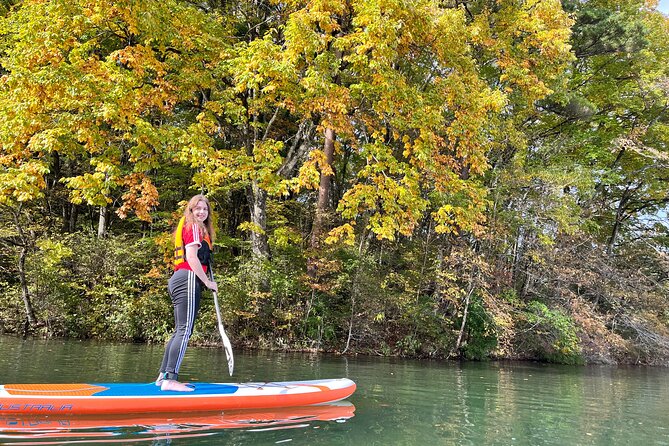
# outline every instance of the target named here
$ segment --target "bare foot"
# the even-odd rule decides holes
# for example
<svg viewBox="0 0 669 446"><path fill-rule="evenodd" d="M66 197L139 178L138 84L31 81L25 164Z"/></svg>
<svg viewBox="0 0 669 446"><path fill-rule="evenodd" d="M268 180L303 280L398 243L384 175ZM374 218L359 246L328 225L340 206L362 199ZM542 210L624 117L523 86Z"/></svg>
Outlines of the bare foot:
<svg viewBox="0 0 669 446"><path fill-rule="evenodd" d="M161 390L166 391L174 391L189 392L194 391L194 388L190 387L187 385L179 382L175 380L164 379L161 385Z"/></svg>
<svg viewBox="0 0 669 446"><path fill-rule="evenodd" d="M159 373L158 377L155 381L155 385L157 386L161 386L164 380L163 375L164 377L163 373Z"/></svg>

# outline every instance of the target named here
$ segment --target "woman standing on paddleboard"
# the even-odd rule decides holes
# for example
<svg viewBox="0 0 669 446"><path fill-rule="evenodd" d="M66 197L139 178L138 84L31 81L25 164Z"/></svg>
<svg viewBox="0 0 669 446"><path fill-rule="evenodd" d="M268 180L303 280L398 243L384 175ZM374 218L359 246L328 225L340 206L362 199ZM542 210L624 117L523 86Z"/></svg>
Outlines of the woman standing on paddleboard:
<svg viewBox="0 0 669 446"><path fill-rule="evenodd" d="M190 199L175 233L175 246L174 273L168 283L168 289L174 308L175 330L168 342L156 384L163 390L180 391L192 391L192 388L178 381L178 372L185 353L199 307L202 288L204 286L217 293L217 284L207 278L207 266L210 260L215 232L213 227L211 211L208 199L202 195L197 195Z"/></svg>

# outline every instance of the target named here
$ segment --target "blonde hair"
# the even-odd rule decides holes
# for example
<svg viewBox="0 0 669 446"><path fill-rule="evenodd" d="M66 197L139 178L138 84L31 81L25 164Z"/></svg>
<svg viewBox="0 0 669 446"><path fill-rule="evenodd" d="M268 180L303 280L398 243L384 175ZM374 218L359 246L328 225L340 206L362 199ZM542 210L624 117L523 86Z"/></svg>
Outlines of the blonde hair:
<svg viewBox="0 0 669 446"><path fill-rule="evenodd" d="M199 194L192 197L188 202L183 214L186 224L195 224L200 227L204 234L208 234L212 244L214 243L215 235L215 229L213 223L213 212L209 201L203 194ZM208 217L201 223L195 219L192 211L201 200L207 205L208 211Z"/></svg>

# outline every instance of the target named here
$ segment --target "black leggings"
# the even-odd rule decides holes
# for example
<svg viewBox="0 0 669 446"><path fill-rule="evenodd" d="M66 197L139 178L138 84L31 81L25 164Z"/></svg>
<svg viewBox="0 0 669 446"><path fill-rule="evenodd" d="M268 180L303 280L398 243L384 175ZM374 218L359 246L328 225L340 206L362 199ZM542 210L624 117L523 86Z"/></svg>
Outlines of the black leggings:
<svg viewBox="0 0 669 446"><path fill-rule="evenodd" d="M193 271L185 270L177 270L168 282L168 289L174 308L175 330L167 344L160 371L165 379L178 379L178 372L186 350L189 339L192 333L200 302L202 284Z"/></svg>

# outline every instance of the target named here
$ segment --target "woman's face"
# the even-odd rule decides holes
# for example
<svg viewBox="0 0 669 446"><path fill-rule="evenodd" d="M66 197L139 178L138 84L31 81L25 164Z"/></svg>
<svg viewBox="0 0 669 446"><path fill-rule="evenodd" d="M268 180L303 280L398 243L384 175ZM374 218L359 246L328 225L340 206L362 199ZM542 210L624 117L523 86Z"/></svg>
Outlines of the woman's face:
<svg viewBox="0 0 669 446"><path fill-rule="evenodd" d="M208 207L206 202L200 199L192 210L192 212L196 220L197 221L203 223L207 219L209 211Z"/></svg>

